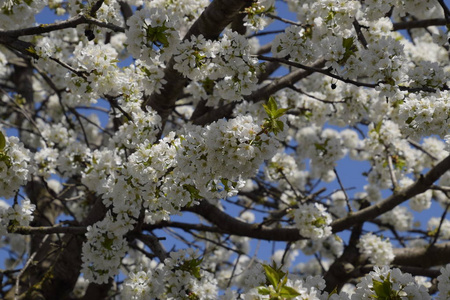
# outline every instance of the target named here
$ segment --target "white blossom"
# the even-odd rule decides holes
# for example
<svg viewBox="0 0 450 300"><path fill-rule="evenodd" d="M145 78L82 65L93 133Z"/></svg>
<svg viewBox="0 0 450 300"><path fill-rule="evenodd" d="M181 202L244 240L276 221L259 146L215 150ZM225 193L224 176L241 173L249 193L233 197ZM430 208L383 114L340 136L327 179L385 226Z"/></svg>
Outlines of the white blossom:
<svg viewBox="0 0 450 300"><path fill-rule="evenodd" d="M392 245L389 240L390 239L383 240L379 237L371 233L367 233L361 237L357 245L360 250L362 254L367 255L371 263L372 263L378 266L384 266L390 264L394 258L393 250Z"/></svg>

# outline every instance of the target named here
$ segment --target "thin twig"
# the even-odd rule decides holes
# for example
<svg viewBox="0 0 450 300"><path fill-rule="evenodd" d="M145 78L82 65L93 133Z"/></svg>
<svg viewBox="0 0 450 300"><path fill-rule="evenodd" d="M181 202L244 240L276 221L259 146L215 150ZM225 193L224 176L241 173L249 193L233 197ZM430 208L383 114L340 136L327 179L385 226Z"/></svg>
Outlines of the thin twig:
<svg viewBox="0 0 450 300"><path fill-rule="evenodd" d="M437 242L441 229L443 223L446 219L446 215L450 206L450 201L446 206L446 207L443 213L442 214L439 225L434 236L434 238L430 246L432 246Z"/></svg>
<svg viewBox="0 0 450 300"><path fill-rule="evenodd" d="M53 227L53 226L46 227L46 226L35 227L29 226L13 226L9 232L10 233L25 235L42 234L58 234L62 233L67 234L74 234L81 235L87 233L87 228L83 226L64 227L58 226Z"/></svg>
<svg viewBox="0 0 450 300"><path fill-rule="evenodd" d="M20 278L28 267L33 261L35 256L37 255L37 251L33 252L35 253L32 253L22 269L20 271L16 279L15 286L15 291L14 300L18 300L19 294L19 286ZM38 249L43 245L49 236L50 235L45 235L41 242L40 243Z"/></svg>
<svg viewBox="0 0 450 300"><path fill-rule="evenodd" d="M90 17L81 14L71 18L67 20L52 24L41 25L33 27L26 28L14 30L10 30L6 31L0 30L0 37L6 36L10 37L14 37L34 35L42 35L42 34L69 28L74 28L78 25L85 24L92 24L101 27L110 29L116 32L125 32L125 29L119 26L110 23L106 23L102 22Z"/></svg>
<svg viewBox="0 0 450 300"><path fill-rule="evenodd" d="M352 212L352 209L349 202L349 198L347 193L343 185L336 169L335 167L333 170L335 174L339 185L340 185L341 189L344 194L344 195L349 212Z"/></svg>
<svg viewBox="0 0 450 300"><path fill-rule="evenodd" d="M300 26L301 28L302 24L300 23L298 23L281 17L271 14L267 14L266 13L267 17L278 20L291 25Z"/></svg>
<svg viewBox="0 0 450 300"><path fill-rule="evenodd" d="M389 171L393 186L393 190L396 191L398 186L397 184L397 180L395 175L392 161L392 157L388 154L386 154L387 158L388 165Z"/></svg>
<svg viewBox="0 0 450 300"><path fill-rule="evenodd" d="M450 13L449 9L446 4L443 0L438 0L438 1L444 12L444 15L447 22L448 24L450 21Z"/></svg>
<svg viewBox="0 0 450 300"><path fill-rule="evenodd" d="M415 148L421 151L427 155L434 160L438 160L438 158L430 153L430 152L423 148L420 144L409 138L407 140L409 144L410 144Z"/></svg>

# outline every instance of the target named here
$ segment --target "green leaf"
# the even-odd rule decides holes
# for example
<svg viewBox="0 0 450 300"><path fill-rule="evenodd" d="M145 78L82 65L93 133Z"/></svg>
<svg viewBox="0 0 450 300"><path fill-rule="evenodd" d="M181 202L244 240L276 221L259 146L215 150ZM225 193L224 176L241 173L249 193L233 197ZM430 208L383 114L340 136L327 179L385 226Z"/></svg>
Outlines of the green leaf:
<svg viewBox="0 0 450 300"><path fill-rule="evenodd" d="M416 117L415 116L413 117L408 117L408 118L405 122L407 123L405 124L409 124L408 125L412 123Z"/></svg>
<svg viewBox="0 0 450 300"><path fill-rule="evenodd" d="M263 106L265 110L269 117L270 118L275 118L274 115L276 112L278 108L275 100L274 97L271 96L266 104L263 104Z"/></svg>
<svg viewBox="0 0 450 300"><path fill-rule="evenodd" d="M0 130L0 151L4 149L6 145L6 139L2 132Z"/></svg>
<svg viewBox="0 0 450 300"><path fill-rule="evenodd" d="M376 299L385 300L391 300L392 284L390 281L390 274L388 274L388 276L382 281L380 281L373 279L373 289L375 293L376 297Z"/></svg>
<svg viewBox="0 0 450 300"><path fill-rule="evenodd" d="M382 128L383 121L381 121L383 120L379 121L374 129L377 134L381 133L380 132L381 126Z"/></svg>
<svg viewBox="0 0 450 300"><path fill-rule="evenodd" d="M279 108L281 109L277 109L274 113L274 118L278 118L284 115L286 112L287 110L288 112L289 108Z"/></svg>
<svg viewBox="0 0 450 300"><path fill-rule="evenodd" d="M112 247L115 239L113 238L108 238L106 234L105 233L103 242L101 242L102 247L103 247L108 250L112 250Z"/></svg>
<svg viewBox="0 0 450 300"><path fill-rule="evenodd" d="M275 127L279 130L277 131L283 131L284 127L284 123L283 122L278 120L277 122L277 126Z"/></svg>
<svg viewBox="0 0 450 300"><path fill-rule="evenodd" d="M354 45L354 37L350 37L348 38L344 38L343 41L343 46L345 49L350 51Z"/></svg>
<svg viewBox="0 0 450 300"><path fill-rule="evenodd" d="M25 49L26 51L32 54L36 54L37 53L33 46L29 46L29 47Z"/></svg>
<svg viewBox="0 0 450 300"><path fill-rule="evenodd" d="M265 270L266 276L271 285L272 285L275 287L277 286L279 282L281 277L278 275L280 275L277 270L276 270L270 266L265 264L263 264L263 266Z"/></svg>
<svg viewBox="0 0 450 300"><path fill-rule="evenodd" d="M184 261L183 264L177 269L188 272L192 275L197 279L200 280L201 278L200 271L200 267L199 267L203 260L204 259L200 259L192 258L194 259Z"/></svg>
<svg viewBox="0 0 450 300"><path fill-rule="evenodd" d="M199 193L199 190L194 186L189 184L185 184L184 183L183 188L190 193L191 197L191 198L196 199L200 199L202 198Z"/></svg>
<svg viewBox="0 0 450 300"><path fill-rule="evenodd" d="M269 107L271 111L275 112L278 108L277 104L274 97L270 96L272 97L269 97L268 103L268 107Z"/></svg>
<svg viewBox="0 0 450 300"><path fill-rule="evenodd" d="M269 288L265 287L259 287L258 289L258 293L262 295L270 295L271 292Z"/></svg>
<svg viewBox="0 0 450 300"><path fill-rule="evenodd" d="M286 286L283 286L281 289L281 290L280 294L283 298L288 299L294 298L300 295L301 294L294 289L294 288Z"/></svg>

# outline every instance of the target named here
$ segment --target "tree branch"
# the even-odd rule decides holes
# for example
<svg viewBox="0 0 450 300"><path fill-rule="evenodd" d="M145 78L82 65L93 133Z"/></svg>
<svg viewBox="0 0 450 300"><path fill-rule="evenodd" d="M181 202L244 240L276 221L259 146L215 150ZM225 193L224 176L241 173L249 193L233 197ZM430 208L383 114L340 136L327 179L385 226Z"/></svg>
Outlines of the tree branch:
<svg viewBox="0 0 450 300"><path fill-rule="evenodd" d="M444 26L448 24L446 19L442 18L435 18L433 19L419 20L402 22L394 23L393 26L393 30L396 31L400 30L418 28L422 28L432 26Z"/></svg>
<svg viewBox="0 0 450 300"><path fill-rule="evenodd" d="M400 248L394 249L395 260L391 263L395 265L413 267L428 267L439 266L444 265L450 262L450 242L440 244L436 244L432 246L428 247L404 248Z"/></svg>
<svg viewBox="0 0 450 300"><path fill-rule="evenodd" d="M62 21L57 23L26 28L6 31L0 30L0 39L4 37L14 37L34 35L39 35L50 32L70 28L74 28L78 25L85 24L91 24L110 29L116 32L125 32L125 29L119 26L109 23L105 23L84 15L80 14L65 21Z"/></svg>
<svg viewBox="0 0 450 300"><path fill-rule="evenodd" d="M447 157L430 170L429 172L422 176L413 184L404 189L394 193L387 198L369 207L354 213L350 214L346 217L337 220L332 223L333 232L339 232L348 228L355 224L373 219L386 212L392 209L398 205L415 196L424 192L431 187L431 185L450 169L450 156Z"/></svg>
<svg viewBox="0 0 450 300"><path fill-rule="evenodd" d="M46 226L37 227L27 226L14 226L16 227L12 227L9 233L16 234L28 235L32 235L37 233L42 234L81 234L81 235L86 233L87 232L87 228L83 226L66 227L56 226L52 227Z"/></svg>
<svg viewBox="0 0 450 300"><path fill-rule="evenodd" d="M300 235L298 229L294 228L272 228L258 224L249 224L234 218L222 211L214 205L210 204L207 200L202 200L200 204L184 209L186 210L200 215L213 224L225 232L230 234L255 238L264 240L283 241L297 241L303 239Z"/></svg>

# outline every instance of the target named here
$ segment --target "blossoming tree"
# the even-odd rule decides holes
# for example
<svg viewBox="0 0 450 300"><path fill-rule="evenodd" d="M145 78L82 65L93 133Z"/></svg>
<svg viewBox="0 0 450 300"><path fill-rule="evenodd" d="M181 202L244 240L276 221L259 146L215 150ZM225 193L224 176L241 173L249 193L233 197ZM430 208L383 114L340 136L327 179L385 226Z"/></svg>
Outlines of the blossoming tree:
<svg viewBox="0 0 450 300"><path fill-rule="evenodd" d="M314 0L277 2L269 0L92 0L88 1L4 0L0 2L0 214L1 248L6 252L0 297L4 299L429 299L450 299L450 221L446 218L450 203L450 155L445 140L450 128L450 68L446 25L450 27L450 11L443 0L384 0L374 1ZM36 25L34 17L43 10L63 17L58 22ZM272 257L261 258L256 240L274 242ZM302 252L308 259L293 266L295 256ZM281 4L289 8L292 17L284 16ZM266 28L274 21L281 30ZM174 245L167 242L172 236L179 240Z"/></svg>

